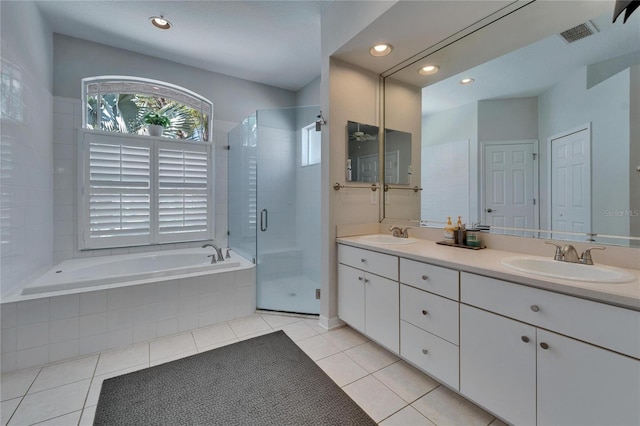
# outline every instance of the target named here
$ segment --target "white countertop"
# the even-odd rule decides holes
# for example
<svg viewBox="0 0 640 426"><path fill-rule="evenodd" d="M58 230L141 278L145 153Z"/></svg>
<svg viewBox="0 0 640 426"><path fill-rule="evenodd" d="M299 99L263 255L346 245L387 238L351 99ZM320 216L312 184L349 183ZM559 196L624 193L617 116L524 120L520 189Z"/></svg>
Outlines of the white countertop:
<svg viewBox="0 0 640 426"><path fill-rule="evenodd" d="M434 241L419 239L414 243L398 245L375 243L363 239L364 236L338 237L337 242L343 244L398 256L405 258L504 280L565 294L589 299L640 311L640 269L612 268L628 272L636 277L635 281L624 283L597 283L550 278L512 270L501 263L502 259L521 254L512 252L489 249L475 250L439 245ZM521 255L528 257L541 257L539 256Z"/></svg>

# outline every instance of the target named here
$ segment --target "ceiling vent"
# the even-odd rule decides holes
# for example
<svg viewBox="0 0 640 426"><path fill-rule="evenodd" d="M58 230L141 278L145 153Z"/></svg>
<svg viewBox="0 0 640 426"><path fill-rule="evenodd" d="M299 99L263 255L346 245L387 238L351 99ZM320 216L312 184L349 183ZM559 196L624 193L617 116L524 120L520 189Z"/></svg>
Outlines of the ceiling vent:
<svg viewBox="0 0 640 426"><path fill-rule="evenodd" d="M558 35L563 39L565 43L569 44L592 35L598 32L597 28L593 24L592 22L588 21L587 22L574 27L567 30Z"/></svg>

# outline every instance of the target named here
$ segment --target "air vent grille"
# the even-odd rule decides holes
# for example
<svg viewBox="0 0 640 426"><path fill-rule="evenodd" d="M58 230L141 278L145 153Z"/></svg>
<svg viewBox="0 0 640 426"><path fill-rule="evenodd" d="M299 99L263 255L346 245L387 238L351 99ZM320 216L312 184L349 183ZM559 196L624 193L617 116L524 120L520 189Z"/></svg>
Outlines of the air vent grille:
<svg viewBox="0 0 640 426"><path fill-rule="evenodd" d="M569 29L559 34L566 43L572 43L592 35L598 32L595 26L590 22L584 23Z"/></svg>

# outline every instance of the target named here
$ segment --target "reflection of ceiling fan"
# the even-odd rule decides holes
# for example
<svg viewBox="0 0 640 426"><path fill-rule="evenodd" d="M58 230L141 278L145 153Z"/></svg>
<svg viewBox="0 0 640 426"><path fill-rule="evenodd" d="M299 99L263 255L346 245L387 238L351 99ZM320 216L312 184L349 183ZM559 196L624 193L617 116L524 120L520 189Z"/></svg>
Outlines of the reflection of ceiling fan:
<svg viewBox="0 0 640 426"><path fill-rule="evenodd" d="M349 135L349 139L358 141L362 141L375 140L377 137L377 135L371 135L367 134L364 132L360 131L360 126L358 123L357 130Z"/></svg>

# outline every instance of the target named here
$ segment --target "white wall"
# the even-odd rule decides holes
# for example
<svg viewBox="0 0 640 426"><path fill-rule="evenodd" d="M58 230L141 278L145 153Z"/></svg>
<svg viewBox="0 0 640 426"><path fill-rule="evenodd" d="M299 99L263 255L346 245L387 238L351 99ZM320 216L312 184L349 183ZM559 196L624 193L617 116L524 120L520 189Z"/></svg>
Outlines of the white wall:
<svg viewBox="0 0 640 426"><path fill-rule="evenodd" d="M410 186L421 185L420 151L421 143L421 89L392 79L385 80L384 96L385 100L384 123L385 128L411 133L411 157L412 173ZM408 190L390 190L384 194L384 219L411 219L418 220L420 216L420 201L421 193Z"/></svg>
<svg viewBox="0 0 640 426"><path fill-rule="evenodd" d="M538 136L538 102L537 97L528 97L524 98L501 99L495 100L482 100L478 102L478 141L484 141L527 140L537 140Z"/></svg>
<svg viewBox="0 0 640 426"><path fill-rule="evenodd" d="M540 184L542 194L547 193L548 181L548 148L547 143L549 137L587 123L591 123L592 135L591 157L592 161L591 177L592 185L592 229L595 233L614 235L629 235L629 216L607 216L606 211L625 211L629 209L630 179L629 165L630 145L630 99L631 87L629 68L587 89L587 69L582 68L559 83L539 97ZM548 197L541 197L541 227L546 230L549 225L547 211Z"/></svg>
<svg viewBox="0 0 640 426"><path fill-rule="evenodd" d="M128 75L161 80L187 88L209 99L214 105L214 115L216 119L239 123L247 116L253 114L257 109L276 108L296 105L295 93L289 91L220 74L133 52L54 33L54 54L53 95L78 99L81 95L81 79L88 76L105 75Z"/></svg>
<svg viewBox="0 0 640 426"><path fill-rule="evenodd" d="M0 134L1 152L1 183L0 216L1 276L0 297L6 297L40 271L49 267L52 262L53 227L53 193L56 185L52 180L52 81L52 38L51 33L33 2L4 2L0 3L2 74L11 76L20 87L14 94L13 100L16 101L7 114L3 111ZM3 92L2 98L9 94Z"/></svg>
<svg viewBox="0 0 640 426"><path fill-rule="evenodd" d="M61 119L54 123L54 180L57 184L58 190L54 202L57 213L55 218L54 263L71 258L111 255L197 246L197 243L166 244L155 246L83 251L77 250L76 185L76 129L81 128L81 78L99 75L130 75L161 80L184 87L204 96L214 103L213 139L215 146L215 240L218 245L227 247L228 203L228 151L224 149L228 142L228 132L247 116L254 113L257 109L293 106L296 101L296 93L223 75L120 49L54 33L53 40L54 55L53 76L54 107ZM313 95L315 89L311 86L305 89L308 98Z"/></svg>
<svg viewBox="0 0 640 426"><path fill-rule="evenodd" d="M296 93L296 105L301 106L320 105L320 86L321 80L319 76L310 82Z"/></svg>
<svg viewBox="0 0 640 426"><path fill-rule="evenodd" d="M451 170L452 175L462 173L468 176L468 217L462 219L467 223L478 222L479 189L478 184L479 175L478 156L478 132L479 122L478 103L474 102L437 113L423 116L422 121L422 146L421 153L422 165L427 162L425 156L429 155L428 148L436 145L456 143L456 147L463 146L462 141L468 141L468 156L462 156L458 170ZM446 217L427 217L423 211L420 219L435 222L435 226L442 226L437 222L446 223ZM459 179L443 175L440 179L452 184ZM450 196L457 199L460 195L456 193L452 186ZM457 213L453 211L446 214L453 216L460 214L465 215L465 213ZM448 149L437 149L447 153ZM450 204L460 206L457 201Z"/></svg>

